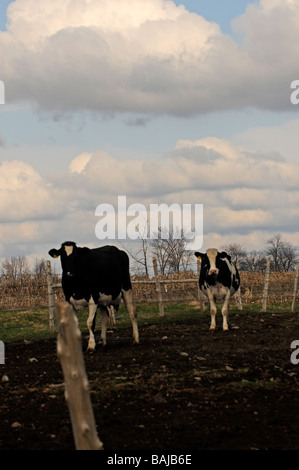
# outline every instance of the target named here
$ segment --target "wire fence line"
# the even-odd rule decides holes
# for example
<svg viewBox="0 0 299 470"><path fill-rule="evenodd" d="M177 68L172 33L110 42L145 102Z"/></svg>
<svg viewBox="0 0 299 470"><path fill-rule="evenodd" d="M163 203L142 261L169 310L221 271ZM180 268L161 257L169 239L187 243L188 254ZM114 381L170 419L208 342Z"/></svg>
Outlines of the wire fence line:
<svg viewBox="0 0 299 470"><path fill-rule="evenodd" d="M169 302L176 303L187 303L199 306L202 311L207 307L207 300L200 290L198 282L198 275L200 268L200 262L197 263L197 272L193 271L175 273L164 275L158 272L157 261L153 258L153 267L154 273L153 277L137 275L131 276L135 304L158 304L159 315L164 316L164 305ZM0 310L20 310L26 312L33 309L48 308L50 331L54 331L54 307L57 302L65 300L61 285L61 276L52 273L51 263L47 260L47 276L27 276L12 282L7 279L0 278ZM261 311L266 311L268 303L282 303L289 302L291 306L291 312L295 312L298 292L299 263L295 272L280 273L276 272L270 272L270 262L268 261L266 272L254 273L240 271L241 286L233 300L240 310L246 304L257 304ZM45 315L45 313L36 311L35 315Z"/></svg>

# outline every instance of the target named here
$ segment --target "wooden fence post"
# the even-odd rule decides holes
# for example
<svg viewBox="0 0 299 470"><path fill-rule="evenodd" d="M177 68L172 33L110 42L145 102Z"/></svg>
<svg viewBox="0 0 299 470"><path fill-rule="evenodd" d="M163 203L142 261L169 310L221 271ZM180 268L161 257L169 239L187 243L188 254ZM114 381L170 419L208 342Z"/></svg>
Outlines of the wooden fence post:
<svg viewBox="0 0 299 470"><path fill-rule="evenodd" d="M68 302L60 302L56 308L56 312L58 329L57 344L57 353L60 360L63 372L65 384L65 396L69 410L71 419L74 438L77 450L103 450L103 445L98 436L96 431L96 427L89 391L89 387L82 350L82 346L81 333L79 329L77 317L73 308Z"/></svg>
<svg viewBox="0 0 299 470"><path fill-rule="evenodd" d="M153 265L155 277L156 287L156 292L158 297L159 309L159 314L160 316L164 316L164 308L162 299L161 288L158 275L157 262L156 258L154 256L153 259Z"/></svg>
<svg viewBox="0 0 299 470"><path fill-rule="evenodd" d="M198 296L200 305L200 309L202 313L203 312L205 307L205 302L204 295L201 290L199 286L199 279L197 282ZM201 261L198 257L197 260L197 268L198 276L200 276L201 265Z"/></svg>
<svg viewBox="0 0 299 470"><path fill-rule="evenodd" d="M243 309L242 305L241 292L241 284L237 292L237 299L238 309L241 310ZM237 256L236 262L236 266L239 272L240 267L239 269L239 256Z"/></svg>
<svg viewBox="0 0 299 470"><path fill-rule="evenodd" d="M49 324L50 332L53 333L55 329L54 326L54 301L53 282L51 268L51 264L49 260L47 260L47 274L48 292L48 296L49 316Z"/></svg>
<svg viewBox="0 0 299 470"><path fill-rule="evenodd" d="M296 267L295 279L294 284L293 300L292 301L291 312L294 313L295 311L296 301L298 289L298 285L299 271L299 264L297 264Z"/></svg>
<svg viewBox="0 0 299 470"><path fill-rule="evenodd" d="M270 265L270 257L267 258L267 263L265 277L264 289L263 293L262 312L266 312L267 306L268 293L269 283Z"/></svg>

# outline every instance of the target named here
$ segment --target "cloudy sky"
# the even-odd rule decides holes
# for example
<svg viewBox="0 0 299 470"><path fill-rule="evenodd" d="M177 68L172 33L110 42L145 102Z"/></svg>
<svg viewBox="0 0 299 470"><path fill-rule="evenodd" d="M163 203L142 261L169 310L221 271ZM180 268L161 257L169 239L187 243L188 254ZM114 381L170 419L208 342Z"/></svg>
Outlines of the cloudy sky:
<svg viewBox="0 0 299 470"><path fill-rule="evenodd" d="M249 249L261 249L268 237L278 232L299 247L299 113L299 107L291 103L291 82L299 78L299 0L82 0L0 0L0 79L5 83L5 104L0 104L0 258L16 255L47 256L48 248L57 247L65 240L73 240L81 245L96 246L102 244L96 237L96 206L108 202L117 208L117 195L126 195L128 203L204 204L204 228L203 249L236 241Z"/></svg>

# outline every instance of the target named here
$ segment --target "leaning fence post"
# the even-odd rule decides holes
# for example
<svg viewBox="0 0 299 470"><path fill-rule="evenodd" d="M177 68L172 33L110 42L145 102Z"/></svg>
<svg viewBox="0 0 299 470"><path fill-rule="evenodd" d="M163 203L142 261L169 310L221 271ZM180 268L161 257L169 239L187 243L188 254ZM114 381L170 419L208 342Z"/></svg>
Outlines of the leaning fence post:
<svg viewBox="0 0 299 470"><path fill-rule="evenodd" d="M294 313L295 311L296 301L298 289L298 285L299 271L299 264L296 265L296 270L294 284L293 301L292 300L291 312Z"/></svg>
<svg viewBox="0 0 299 470"><path fill-rule="evenodd" d="M156 292L158 297L159 309L159 314L160 316L164 316L164 308L162 299L161 288L159 280L157 265L157 261L155 257L153 257L153 265L155 277L156 285Z"/></svg>
<svg viewBox="0 0 299 470"><path fill-rule="evenodd" d="M57 353L60 360L63 372L65 385L65 396L70 414L75 444L77 450L103 450L103 445L97 434L95 421L89 391L89 387L82 350L82 344L81 333L78 326L78 319L72 306L67 302L62 302L57 305L56 312L58 329L57 344Z"/></svg>
<svg viewBox="0 0 299 470"><path fill-rule="evenodd" d="M49 322L50 332L53 333L55 328L54 327L54 299L53 286L53 282L51 268L51 264L49 260L47 260L47 274L48 292L48 296L49 316Z"/></svg>
<svg viewBox="0 0 299 470"><path fill-rule="evenodd" d="M270 265L270 257L267 258L267 263L265 277L264 289L263 293L262 312L266 312L267 306L268 293L269 283Z"/></svg>

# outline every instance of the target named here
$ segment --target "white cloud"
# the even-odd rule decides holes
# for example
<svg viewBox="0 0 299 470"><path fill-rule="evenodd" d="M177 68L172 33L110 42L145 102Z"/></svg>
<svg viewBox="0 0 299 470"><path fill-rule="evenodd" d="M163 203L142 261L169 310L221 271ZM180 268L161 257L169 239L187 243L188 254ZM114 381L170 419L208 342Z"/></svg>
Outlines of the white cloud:
<svg viewBox="0 0 299 470"><path fill-rule="evenodd" d="M258 149L262 152L272 152L274 151L280 153L282 157L286 158L290 161L299 162L298 137L299 119L295 119L286 122L282 125L255 127L251 127L234 136L233 140L234 144L250 150Z"/></svg>
<svg viewBox="0 0 299 470"><path fill-rule="evenodd" d="M250 152L237 147L227 140L208 138L195 141L179 141L175 149L167 153L163 160L125 160L119 161L101 150L88 155L88 161L81 167L81 155L74 160L75 164L79 163L80 173L72 174L62 180L68 188L75 187L77 194L71 192L74 210L79 211L85 209L92 211L99 203L112 203L116 208L118 195L127 195L128 203L137 202L146 205L154 202L204 204L205 227L207 232L213 230L222 233L237 231L243 233L258 230L268 230L280 231L286 227L291 231L296 230L297 210L299 194L297 182L299 171L299 165L279 158L274 158L271 153Z"/></svg>
<svg viewBox="0 0 299 470"><path fill-rule="evenodd" d="M290 107L290 80L296 79L299 37L298 22L298 0L285 2L263 1L256 5L249 5L245 13L234 21L234 29L243 35L243 41L239 44L230 37L222 33L218 25L170 1L162 0L88 0L70 0L63 2L56 0L17 0L8 7L8 30L0 33L0 48L3 78L7 86L7 101L20 100L34 101L43 110L66 112L85 110L105 112L131 112L187 115L215 110L240 108L245 106L278 109Z"/></svg>
<svg viewBox="0 0 299 470"><path fill-rule="evenodd" d="M71 173L78 173L78 174L82 173L91 159L92 155L89 153L82 153L72 160L69 166Z"/></svg>
<svg viewBox="0 0 299 470"><path fill-rule="evenodd" d="M15 221L41 220L50 217L59 212L55 206L53 195L50 187L34 169L32 166L20 161L11 161L13 162L4 161L0 166L0 219L2 223Z"/></svg>
<svg viewBox="0 0 299 470"><path fill-rule="evenodd" d="M299 195L298 184L299 165L280 158L273 158L272 153L253 151L238 147L230 141L212 137L194 141L180 140L172 151L167 152L161 160L147 159L137 161L128 159L117 160L114 156L100 150L90 153L83 153L74 158L66 171L43 177L29 165L19 161L3 162L0 168L0 235L1 243L6 247L12 244L27 248L30 254L35 246L38 253L46 246L58 244L70 238L81 244L100 244L95 235L95 227L98 219L95 215L95 208L102 203L110 203L117 209L117 195L127 195L127 205L136 202L147 206L151 203L204 204L204 243L220 240L217 247L230 240L248 241L249 247L258 248L257 244L275 232L285 233L287 239L294 240L298 237Z"/></svg>

